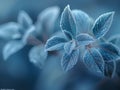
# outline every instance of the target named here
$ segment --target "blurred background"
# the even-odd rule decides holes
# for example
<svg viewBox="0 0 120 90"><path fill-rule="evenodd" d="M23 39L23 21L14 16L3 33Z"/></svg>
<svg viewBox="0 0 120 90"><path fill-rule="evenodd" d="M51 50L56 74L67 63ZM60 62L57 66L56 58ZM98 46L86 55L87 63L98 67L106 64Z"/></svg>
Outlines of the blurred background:
<svg viewBox="0 0 120 90"><path fill-rule="evenodd" d="M7 42L2 39L0 39L0 90L3 89L27 90L120 90L120 79L119 77L120 73L119 71L120 67L118 64L118 77L112 79L108 78L102 78L98 76L85 72L80 66L82 65L78 62L78 65L75 66L75 68L66 74L63 73L61 69L60 62L60 58L57 57L57 56L53 59L52 57L48 58L44 69L42 70L38 68L31 63L29 62L28 53L31 47L29 46L24 47L23 49L10 57L8 61L3 61L2 50L4 45ZM47 8L52 6L56 6L60 7L61 12L62 12L64 8L68 3L71 7L71 9L80 9L84 11L89 14L89 15L95 19L100 15L106 12L111 11L115 11L115 15L113 23L110 29L110 30L106 36L107 39L111 36L109 35L115 35L120 33L120 5L120 0L0 0L0 24L3 24L12 21L17 21L17 18L19 11L24 10L30 15L34 22L35 22L39 13L43 10Z"/></svg>

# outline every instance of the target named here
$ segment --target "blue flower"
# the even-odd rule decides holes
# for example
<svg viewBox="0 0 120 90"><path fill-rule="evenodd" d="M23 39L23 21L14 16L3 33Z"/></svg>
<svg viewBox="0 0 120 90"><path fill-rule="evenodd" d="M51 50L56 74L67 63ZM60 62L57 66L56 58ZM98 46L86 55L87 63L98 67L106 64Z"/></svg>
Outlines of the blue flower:
<svg viewBox="0 0 120 90"><path fill-rule="evenodd" d="M120 56L119 49L114 45L109 43L103 42L105 43L100 43L100 39L108 32L113 20L114 12L110 12L100 15L94 22L93 19L84 12L80 10L71 10L69 4L64 10L62 13L61 17L60 24L61 29L64 34L64 37L60 37L56 36L51 37L47 42L45 47L46 49L46 51L50 51L64 49L64 53L61 61L62 69L63 67L64 71L67 71L74 67L75 64L77 63L78 59L83 60L84 63L89 70L96 73L104 74L104 68L105 62L107 62L115 60L119 58Z"/></svg>
<svg viewBox="0 0 120 90"><path fill-rule="evenodd" d="M60 11L58 7L54 6L56 7L51 7L44 10L38 15L37 22L35 24L35 29L34 33L29 41L34 45L31 49L29 53L29 58L32 63L41 69L42 69L44 65L48 55L48 53L49 52L45 51L45 43L48 38L57 31L54 31L54 30L56 23L57 20L59 15L59 11Z"/></svg>
<svg viewBox="0 0 120 90"><path fill-rule="evenodd" d="M25 11L21 11L18 16L18 20L17 24L16 22L10 22L6 24L0 26L0 37L4 38L5 39L9 40L9 42L4 46L3 50L3 54L4 60L6 60L12 55L23 48L27 43L27 40L29 36L35 29L35 26L34 28L33 23L30 17Z"/></svg>

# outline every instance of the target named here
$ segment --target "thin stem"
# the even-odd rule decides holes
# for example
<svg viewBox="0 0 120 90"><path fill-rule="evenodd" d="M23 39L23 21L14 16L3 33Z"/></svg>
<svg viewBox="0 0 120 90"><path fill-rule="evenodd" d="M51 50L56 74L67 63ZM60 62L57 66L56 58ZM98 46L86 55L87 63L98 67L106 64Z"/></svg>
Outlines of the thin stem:
<svg viewBox="0 0 120 90"><path fill-rule="evenodd" d="M113 67L113 72L111 77L114 78L116 71L116 63L117 62L113 61L114 69Z"/></svg>

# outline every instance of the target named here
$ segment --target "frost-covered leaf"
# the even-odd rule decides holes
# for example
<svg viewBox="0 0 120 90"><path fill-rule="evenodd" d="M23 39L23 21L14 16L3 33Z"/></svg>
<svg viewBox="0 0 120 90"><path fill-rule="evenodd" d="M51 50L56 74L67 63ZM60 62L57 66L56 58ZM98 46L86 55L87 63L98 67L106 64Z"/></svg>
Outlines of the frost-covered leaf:
<svg viewBox="0 0 120 90"><path fill-rule="evenodd" d="M21 26L22 29L27 29L33 24L32 20L28 14L24 11L21 11L18 16L18 22Z"/></svg>
<svg viewBox="0 0 120 90"><path fill-rule="evenodd" d="M60 31L56 31L58 32L54 32L51 36L63 37L65 37L65 35Z"/></svg>
<svg viewBox="0 0 120 90"><path fill-rule="evenodd" d="M60 25L62 30L65 30L71 33L71 36L72 34L75 38L76 34L76 28L75 19L73 18L72 11L70 9L69 4L68 7L67 5L62 13L61 20L60 21Z"/></svg>
<svg viewBox="0 0 120 90"><path fill-rule="evenodd" d="M115 67L116 69L116 66L114 66L114 62L105 62L105 76L111 77L113 73Z"/></svg>
<svg viewBox="0 0 120 90"><path fill-rule="evenodd" d="M91 71L97 73L104 74L104 61L101 55L97 49L93 48L92 48L88 50L87 50L84 55L83 60L84 58L84 62L87 68Z"/></svg>
<svg viewBox="0 0 120 90"><path fill-rule="evenodd" d="M80 10L74 10L72 11L74 18L75 16L76 26L76 30L78 34L81 32L83 33L88 32L88 29L89 31L92 26L93 20L90 18L92 17L90 17L84 12Z"/></svg>
<svg viewBox="0 0 120 90"><path fill-rule="evenodd" d="M109 38L108 42L112 43L119 47L120 49L120 35L116 35L114 36L110 38Z"/></svg>
<svg viewBox="0 0 120 90"><path fill-rule="evenodd" d="M48 40L46 43L45 47L46 51L49 51L58 50L62 48L63 48L64 45L66 41L65 39L60 37L55 36L49 39Z"/></svg>
<svg viewBox="0 0 120 90"><path fill-rule="evenodd" d="M103 58L106 62L112 61L120 59L120 53L119 48L114 45L110 43L103 43L105 44L100 44L98 47L98 49L101 54Z"/></svg>
<svg viewBox="0 0 120 90"><path fill-rule="evenodd" d="M59 7L55 6L53 7L51 7L46 9L39 14L38 19L36 24L36 28L37 32L42 33L46 31L49 33L52 33L53 29L55 25L55 23L59 15L60 10Z"/></svg>
<svg viewBox="0 0 120 90"><path fill-rule="evenodd" d="M63 30L64 35L65 35L68 40L72 40L73 37L71 33L65 30Z"/></svg>
<svg viewBox="0 0 120 90"><path fill-rule="evenodd" d="M15 41L11 41L6 44L3 49L3 54L4 60L7 60L10 56L14 54L20 50L25 46L25 44L18 40L13 40Z"/></svg>
<svg viewBox="0 0 120 90"><path fill-rule="evenodd" d="M74 64L75 66L79 58L79 49L75 50L73 50L70 54L66 53L65 52L62 58L61 63L61 64L64 71L68 71L74 67Z"/></svg>
<svg viewBox="0 0 120 90"><path fill-rule="evenodd" d="M74 41L70 41L66 43L65 42L64 48L65 52L69 54L74 50L76 46L76 42Z"/></svg>
<svg viewBox="0 0 120 90"><path fill-rule="evenodd" d="M21 36L19 32L19 25L18 24L13 22L9 22L9 23L4 24L0 26L0 37L7 39L12 39L19 38Z"/></svg>
<svg viewBox="0 0 120 90"><path fill-rule="evenodd" d="M47 59L47 54L48 54L45 50L44 45L38 45L40 46L35 46L30 50L29 57L30 61L41 69L42 69L45 63L46 57Z"/></svg>
<svg viewBox="0 0 120 90"><path fill-rule="evenodd" d="M22 39L23 43L27 43L29 37L33 34L34 34L35 30L35 28L36 27L32 26L24 33L26 34L24 34Z"/></svg>
<svg viewBox="0 0 120 90"><path fill-rule="evenodd" d="M102 37L108 32L113 20L114 12L110 12L108 13L102 14L102 15L98 17L94 24L92 29L93 31L94 36L98 39Z"/></svg>
<svg viewBox="0 0 120 90"><path fill-rule="evenodd" d="M100 38L99 41L99 43L103 43L107 42L106 39L102 38Z"/></svg>
<svg viewBox="0 0 120 90"><path fill-rule="evenodd" d="M87 45L95 41L95 39L91 36L87 34L83 33L84 34L79 34L76 38L79 45Z"/></svg>

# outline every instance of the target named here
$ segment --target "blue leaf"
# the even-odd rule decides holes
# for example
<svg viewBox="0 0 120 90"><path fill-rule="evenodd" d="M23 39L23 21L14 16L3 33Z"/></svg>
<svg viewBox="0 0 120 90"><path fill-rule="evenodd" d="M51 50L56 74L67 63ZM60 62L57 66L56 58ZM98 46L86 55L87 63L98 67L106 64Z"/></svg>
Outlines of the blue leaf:
<svg viewBox="0 0 120 90"><path fill-rule="evenodd" d="M0 28L0 37L6 39L15 39L21 37L20 33L19 32L19 25L18 24L13 22L9 22L9 23L1 25Z"/></svg>
<svg viewBox="0 0 120 90"><path fill-rule="evenodd" d="M65 42L64 48L65 52L69 54L74 50L76 46L76 42L74 41L70 41L66 43Z"/></svg>
<svg viewBox="0 0 120 90"><path fill-rule="evenodd" d="M75 66L79 58L79 49L75 50L73 50L70 54L66 53L65 52L62 58L61 63L61 64L64 71L68 71L74 67L74 64Z"/></svg>
<svg viewBox="0 0 120 90"><path fill-rule="evenodd" d="M33 24L32 20L28 14L24 11L21 11L18 16L18 22L21 26L22 29L27 29Z"/></svg>
<svg viewBox="0 0 120 90"><path fill-rule="evenodd" d="M79 35L80 32L84 33L87 32L91 29L93 22L94 21L90 18L92 17L90 17L84 12L80 10L74 10L72 11L74 18L75 16L76 26L76 30Z"/></svg>
<svg viewBox="0 0 120 90"><path fill-rule="evenodd" d="M87 45L95 41L95 39L91 36L87 34L83 33L84 34L79 34L76 38L79 45Z"/></svg>
<svg viewBox="0 0 120 90"><path fill-rule="evenodd" d="M40 13L37 20L36 27L37 32L41 34L42 33L46 31L46 32L51 33L53 32L53 29L55 25L55 23L59 15L60 11L60 9L58 7L54 6L55 7L51 7L46 9Z"/></svg>
<svg viewBox="0 0 120 90"><path fill-rule="evenodd" d="M47 54L48 54L45 50L44 45L38 45L40 46L35 46L30 50L29 54L29 58L31 62L41 69L42 69L45 63L45 61L47 58Z"/></svg>
<svg viewBox="0 0 120 90"><path fill-rule="evenodd" d="M92 49L87 50L84 55L83 60L84 58L84 62L87 68L91 71L97 73L104 74L104 62L102 57L98 50L94 48L90 48Z"/></svg>
<svg viewBox="0 0 120 90"><path fill-rule="evenodd" d="M114 73L114 68L116 68L116 66L114 66L114 62L105 62L105 75L108 77L112 77L113 71Z"/></svg>
<svg viewBox="0 0 120 90"><path fill-rule="evenodd" d="M103 43L105 44L100 44L98 47L98 49L101 54L103 58L106 62L112 61L120 59L120 52L118 48L114 45L110 43Z"/></svg>
<svg viewBox="0 0 120 90"><path fill-rule="evenodd" d="M66 41L65 39L60 37L55 36L49 39L48 40L46 43L45 47L46 51L49 51L58 50L62 48L63 48L64 44Z"/></svg>
<svg viewBox="0 0 120 90"><path fill-rule="evenodd" d="M70 9L69 5L66 7L65 8L63 12L61 17L60 24L62 30L65 30L71 33L71 36L72 34L74 38L76 35L76 26L75 21L73 17L72 12Z"/></svg>
<svg viewBox="0 0 120 90"><path fill-rule="evenodd" d="M112 43L119 47L120 48L119 44L120 46L120 35L116 35L114 36L110 38L109 38L108 42Z"/></svg>
<svg viewBox="0 0 120 90"><path fill-rule="evenodd" d="M26 34L24 34L22 39L23 43L27 43L30 36L34 36L33 35L35 32L35 28L36 27L32 26L24 33Z"/></svg>
<svg viewBox="0 0 120 90"><path fill-rule="evenodd" d="M93 31L94 36L98 39L102 37L108 32L113 20L114 12L110 12L108 13L102 14L102 15L98 17L94 24L92 29Z"/></svg>
<svg viewBox="0 0 120 90"><path fill-rule="evenodd" d="M4 60L7 60L10 56L14 54L20 50L26 45L20 41L14 40L15 41L11 41L7 43L3 49L3 54Z"/></svg>
<svg viewBox="0 0 120 90"><path fill-rule="evenodd" d="M54 32L52 35L52 36L61 37L65 37L65 35L60 31L56 31L58 32Z"/></svg>
<svg viewBox="0 0 120 90"><path fill-rule="evenodd" d="M63 32L65 36L68 40L72 40L73 37L71 33L65 30L63 30Z"/></svg>
<svg viewBox="0 0 120 90"><path fill-rule="evenodd" d="M119 37L116 37L116 35L108 39L108 42L115 44L116 44L117 40L118 42Z"/></svg>

